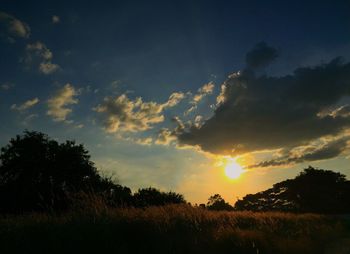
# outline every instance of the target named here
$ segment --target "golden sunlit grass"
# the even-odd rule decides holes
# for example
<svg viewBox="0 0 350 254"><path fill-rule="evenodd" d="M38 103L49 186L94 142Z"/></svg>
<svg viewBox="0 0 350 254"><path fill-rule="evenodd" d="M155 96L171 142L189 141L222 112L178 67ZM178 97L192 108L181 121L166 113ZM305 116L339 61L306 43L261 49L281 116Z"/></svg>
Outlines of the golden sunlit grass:
<svg viewBox="0 0 350 254"><path fill-rule="evenodd" d="M225 174L228 178L232 179L236 179L240 177L245 171L242 167L237 161L237 159L233 158L227 158L226 161L224 168L225 172Z"/></svg>
<svg viewBox="0 0 350 254"><path fill-rule="evenodd" d="M89 208L79 209L71 213L59 215L34 215L0 218L0 250L10 249L12 253L31 253L30 250L34 250L38 253L199 253L287 253L350 253L343 247L350 246L349 226L344 219L312 214L295 214L272 212L261 213L245 212L214 212L199 208L195 208L188 205L169 205L161 207L151 207L143 209L129 208L110 209L98 203Z"/></svg>

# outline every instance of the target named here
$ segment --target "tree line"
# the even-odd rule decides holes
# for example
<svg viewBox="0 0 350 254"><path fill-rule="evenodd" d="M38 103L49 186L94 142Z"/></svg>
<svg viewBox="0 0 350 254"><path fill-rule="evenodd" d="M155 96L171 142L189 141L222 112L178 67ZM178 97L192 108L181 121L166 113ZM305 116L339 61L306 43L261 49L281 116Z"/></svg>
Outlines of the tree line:
<svg viewBox="0 0 350 254"><path fill-rule="evenodd" d="M111 207L133 206L138 207L157 206L169 204L185 204L186 200L183 195L173 192L163 192L152 187L140 189L134 193L129 188L116 183L110 178L101 176L83 145L70 141L60 143L50 138L44 133L25 130L23 134L11 139L7 145L1 148L0 155L0 213L45 212L49 211L60 212L70 210L80 193L92 194L102 198L106 204ZM305 212L332 213L350 213L350 183L344 175L336 172L309 167L293 179L289 179L276 184L270 189L254 194L249 194L239 200L232 206L228 203L218 194L209 197L207 204L200 204L199 207L211 210L222 210L231 211L235 210Z"/></svg>

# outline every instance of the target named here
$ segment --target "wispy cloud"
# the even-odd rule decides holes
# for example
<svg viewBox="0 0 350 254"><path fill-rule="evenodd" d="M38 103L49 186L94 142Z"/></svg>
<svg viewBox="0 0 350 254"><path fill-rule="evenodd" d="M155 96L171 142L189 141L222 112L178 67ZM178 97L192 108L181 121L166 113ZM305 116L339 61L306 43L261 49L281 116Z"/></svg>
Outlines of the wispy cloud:
<svg viewBox="0 0 350 254"><path fill-rule="evenodd" d="M181 92L175 92L171 94L168 100L164 105L163 103L164 107L172 107L176 106L179 102L185 98L185 94Z"/></svg>
<svg viewBox="0 0 350 254"><path fill-rule="evenodd" d="M53 15L52 18L52 23L55 24L59 23L60 21L60 17L56 15Z"/></svg>
<svg viewBox="0 0 350 254"><path fill-rule="evenodd" d="M3 82L5 83L0 83L0 90L5 90L5 91L9 90L15 86L13 83L7 82Z"/></svg>
<svg viewBox="0 0 350 254"><path fill-rule="evenodd" d="M297 163L312 161L316 161L329 159L334 158L340 155L346 151L349 147L349 136L345 136L327 141L324 141L320 144L318 143L314 145L311 144L306 146L297 147L277 158L260 162L259 163L248 166L248 168L268 167L275 166L289 165Z"/></svg>
<svg viewBox="0 0 350 254"><path fill-rule="evenodd" d="M29 38L30 34L30 28L27 24L23 22L11 15L4 12L0 12L0 23L5 29L9 35L9 36L16 37L25 38Z"/></svg>
<svg viewBox="0 0 350 254"><path fill-rule="evenodd" d="M36 117L37 119L39 115L37 114L31 114L27 116L26 116L24 120L22 122L23 125L29 125L31 121L33 121Z"/></svg>
<svg viewBox="0 0 350 254"><path fill-rule="evenodd" d="M214 88L215 86L213 82L208 82L210 83L205 84L197 90L197 93L193 96L191 102L190 100L191 107L185 111L184 115L187 115L196 109L199 102L206 96L213 93Z"/></svg>
<svg viewBox="0 0 350 254"><path fill-rule="evenodd" d="M74 98L79 95L77 91L73 86L68 83L63 87L57 91L56 91L55 95L48 100L47 105L48 103L48 108L47 115L51 116L52 117L54 121L66 121L67 116L72 112L72 109L67 106L69 106L78 103L78 99Z"/></svg>
<svg viewBox="0 0 350 254"><path fill-rule="evenodd" d="M117 135L115 137L119 140L127 141L129 142L143 146L151 146L153 143L153 138L151 137L135 137L128 135L124 135L125 133L120 132L122 133L117 133Z"/></svg>
<svg viewBox="0 0 350 254"><path fill-rule="evenodd" d="M38 41L38 42L32 44L28 44L26 48L27 55L24 59L24 62L28 65L34 64L38 64L38 70L42 73L47 75L55 72L60 69L60 66L56 64L52 63L53 54L52 54L51 50L47 48L47 46L43 43Z"/></svg>
<svg viewBox="0 0 350 254"><path fill-rule="evenodd" d="M39 99L37 98L33 98L33 99L25 101L25 102L19 105L15 104L14 103L11 107L12 110L23 111L24 111L32 107L38 103L39 101Z"/></svg>

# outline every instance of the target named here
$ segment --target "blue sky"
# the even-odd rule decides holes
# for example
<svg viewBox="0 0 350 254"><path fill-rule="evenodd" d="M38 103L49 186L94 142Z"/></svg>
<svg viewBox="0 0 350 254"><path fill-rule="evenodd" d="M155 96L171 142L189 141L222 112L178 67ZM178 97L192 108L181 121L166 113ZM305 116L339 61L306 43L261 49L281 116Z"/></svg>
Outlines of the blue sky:
<svg viewBox="0 0 350 254"><path fill-rule="evenodd" d="M238 180L230 180L224 177L221 163L227 155L221 148L238 144L251 145L230 135L222 137L228 142L211 148L202 136L206 129L211 133L226 133L223 129L213 127L213 121L223 118L218 112L224 107L216 101L222 90L222 85L231 86L232 74L242 70L241 77L247 76L249 65L246 61L246 53L261 49L274 50L277 56L270 59L272 63L254 70L255 76L286 77L293 74L295 69L327 64L336 57L342 56L344 63L337 66L345 72L350 58L350 3L346 1L247 1L118 1L112 3L72 1L4 1L0 4L0 112L1 116L0 135L0 146L5 145L10 138L26 129L42 131L59 140L73 139L86 145L99 169L106 174L113 174L120 182L135 189L150 186L182 192L191 202L204 202L209 195L219 192L232 203L236 197L268 188L272 183L295 175L305 166L310 164L340 171L349 175L347 141L347 123L339 123L339 128L324 133L316 129L317 136L311 136L297 144L277 142L270 146L262 145L232 156L243 156L244 164L258 164L262 161L278 160L279 165L249 170ZM306 145L314 147L319 140L322 144L318 147L329 147L336 143L339 152L332 156L303 159L288 164L284 163L283 152L294 154ZM346 89L326 108L323 103L322 112L336 112L335 104L346 109L349 94ZM226 123L231 121L230 115L245 122L245 118L230 111ZM223 95L228 101L232 96L227 92ZM196 139L189 139L185 134L195 135ZM334 81L342 80L340 76L332 77Z"/></svg>

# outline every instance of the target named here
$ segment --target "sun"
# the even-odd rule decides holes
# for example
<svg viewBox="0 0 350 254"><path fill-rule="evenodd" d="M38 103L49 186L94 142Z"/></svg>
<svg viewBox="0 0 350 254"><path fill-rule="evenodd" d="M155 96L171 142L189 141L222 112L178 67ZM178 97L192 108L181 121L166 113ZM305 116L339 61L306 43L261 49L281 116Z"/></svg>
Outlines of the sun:
<svg viewBox="0 0 350 254"><path fill-rule="evenodd" d="M245 172L245 171L242 167L242 166L237 163L236 159L229 159L226 164L225 167L225 174L228 178L232 179L236 179L240 177L241 174Z"/></svg>

